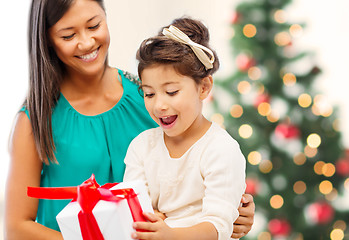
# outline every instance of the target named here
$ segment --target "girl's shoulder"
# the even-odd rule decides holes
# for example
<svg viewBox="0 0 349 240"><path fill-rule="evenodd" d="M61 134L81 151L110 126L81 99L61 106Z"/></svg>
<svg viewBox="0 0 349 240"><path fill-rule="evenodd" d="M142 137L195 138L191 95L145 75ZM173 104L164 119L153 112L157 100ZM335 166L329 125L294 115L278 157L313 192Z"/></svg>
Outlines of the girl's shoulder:
<svg viewBox="0 0 349 240"><path fill-rule="evenodd" d="M234 147L239 147L239 143L223 128L218 124L214 122L212 122L212 124L209 130L206 135L206 143L208 147L216 148L227 149Z"/></svg>
<svg viewBox="0 0 349 240"><path fill-rule="evenodd" d="M133 139L131 144L136 146L140 146L148 148L153 148L157 145L162 143L161 142L163 138L163 133L161 128L157 126L158 127L155 127L145 130Z"/></svg>

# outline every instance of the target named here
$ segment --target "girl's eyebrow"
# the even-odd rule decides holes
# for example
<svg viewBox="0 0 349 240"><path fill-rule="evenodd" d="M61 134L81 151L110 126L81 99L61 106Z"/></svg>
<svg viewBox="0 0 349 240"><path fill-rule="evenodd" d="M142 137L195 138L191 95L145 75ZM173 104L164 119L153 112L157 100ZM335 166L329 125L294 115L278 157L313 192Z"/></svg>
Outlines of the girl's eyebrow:
<svg viewBox="0 0 349 240"><path fill-rule="evenodd" d="M172 84L177 84L180 82L173 81L169 81L171 82L166 82L161 85L164 86ZM147 87L151 88L151 86L144 84L142 84L141 87Z"/></svg>
<svg viewBox="0 0 349 240"><path fill-rule="evenodd" d="M66 27L68 28L63 28L57 31L58 32L62 31L69 30L73 29L73 27ZM88 23L97 17L99 16L97 15L96 15L92 17L85 22Z"/></svg>

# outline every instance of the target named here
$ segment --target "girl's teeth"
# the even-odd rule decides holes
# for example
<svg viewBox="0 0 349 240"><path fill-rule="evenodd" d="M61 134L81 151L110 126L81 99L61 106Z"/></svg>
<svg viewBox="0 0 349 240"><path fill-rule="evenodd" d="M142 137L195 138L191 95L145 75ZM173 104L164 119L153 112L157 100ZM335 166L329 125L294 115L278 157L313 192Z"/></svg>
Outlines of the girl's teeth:
<svg viewBox="0 0 349 240"><path fill-rule="evenodd" d="M172 116L161 118L162 123L166 125L168 125L172 123L176 120L177 116L175 115L176 116Z"/></svg>

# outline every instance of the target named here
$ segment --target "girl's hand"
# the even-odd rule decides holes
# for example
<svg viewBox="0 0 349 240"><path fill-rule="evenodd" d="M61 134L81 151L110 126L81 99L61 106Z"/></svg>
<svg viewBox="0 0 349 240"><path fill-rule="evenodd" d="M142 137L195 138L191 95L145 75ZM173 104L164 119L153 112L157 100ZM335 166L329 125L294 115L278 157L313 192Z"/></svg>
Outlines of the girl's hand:
<svg viewBox="0 0 349 240"><path fill-rule="evenodd" d="M160 212L159 211L154 209L154 211L155 215L159 217L163 220L165 220L167 218L165 214Z"/></svg>
<svg viewBox="0 0 349 240"><path fill-rule="evenodd" d="M151 213L143 213L146 218L149 222L136 222L133 224L133 228L136 229L136 232L132 233L131 237L134 239L150 240L170 240L174 239L174 233L173 229L168 226L163 220L161 217ZM139 232L141 231L139 230L143 231L145 232Z"/></svg>
<svg viewBox="0 0 349 240"><path fill-rule="evenodd" d="M240 238L246 235L251 230L253 223L254 220L255 204L253 201L253 199L252 195L248 194L243 194L241 201L241 205L238 210L239 212L239 216L234 223L233 232L231 236L233 238Z"/></svg>

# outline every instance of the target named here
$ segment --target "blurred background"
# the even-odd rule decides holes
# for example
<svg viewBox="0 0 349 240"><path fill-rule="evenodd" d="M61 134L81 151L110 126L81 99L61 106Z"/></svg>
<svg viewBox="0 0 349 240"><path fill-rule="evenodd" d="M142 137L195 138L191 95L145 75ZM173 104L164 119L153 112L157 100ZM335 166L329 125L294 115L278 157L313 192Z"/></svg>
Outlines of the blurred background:
<svg viewBox="0 0 349 240"><path fill-rule="evenodd" d="M211 35L211 46L217 51L222 67L214 76L216 87L206 103L205 112L208 118L221 124L239 142L247 161L247 191L255 196L256 208L255 225L246 239L268 240L273 239L330 239L334 240L349 239L349 158L348 154L349 144L349 89L348 58L349 18L347 12L349 2L345 0L326 1L322 0L252 0L248 1L226 0L215 1L205 0L189 0L165 1L161 0L127 1L105 0L111 37L110 65L136 73L135 53L142 40L157 33L161 27L170 23L172 19L186 15L202 20L209 28ZM27 24L30 1L1 1L1 37L2 55L0 67L3 75L0 82L1 123L0 128L0 239L2 238L4 189L9 161L7 145L14 118L26 95L28 79Z"/></svg>

